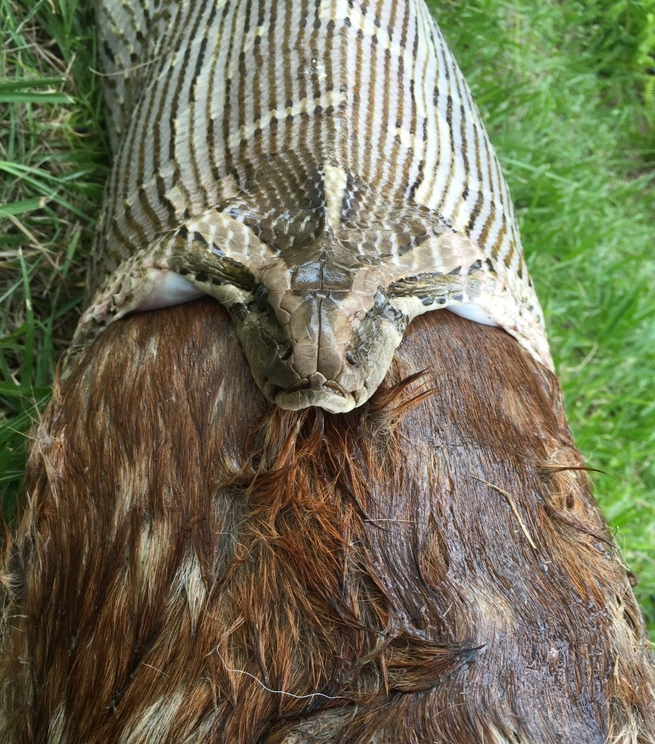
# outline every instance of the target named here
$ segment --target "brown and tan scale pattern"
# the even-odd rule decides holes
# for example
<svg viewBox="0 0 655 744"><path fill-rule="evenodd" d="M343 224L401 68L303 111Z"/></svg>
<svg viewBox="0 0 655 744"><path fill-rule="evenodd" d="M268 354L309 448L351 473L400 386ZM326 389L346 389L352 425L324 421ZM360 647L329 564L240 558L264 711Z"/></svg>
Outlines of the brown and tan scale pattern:
<svg viewBox="0 0 655 744"><path fill-rule="evenodd" d="M335 413L364 403L381 382L409 321L429 309L446 308L482 323L502 326L547 367L552 367L540 308L524 262L508 188L467 86L423 0L206 0L133 2L99 1L98 18L115 157L90 278L90 307L82 317L72 354L103 326L131 311L174 304L207 293L229 309L258 385L269 399L290 410L317 405Z"/></svg>

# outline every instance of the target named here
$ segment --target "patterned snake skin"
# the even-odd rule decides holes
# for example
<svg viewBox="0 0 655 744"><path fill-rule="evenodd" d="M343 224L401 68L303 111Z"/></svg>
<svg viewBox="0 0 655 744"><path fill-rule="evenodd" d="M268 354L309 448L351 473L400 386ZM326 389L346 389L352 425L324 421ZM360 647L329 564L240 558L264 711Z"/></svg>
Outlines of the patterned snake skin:
<svg viewBox="0 0 655 744"><path fill-rule="evenodd" d="M317 405L331 412L344 412L367 401L384 377L409 321L420 313L444 307L474 321L503 327L540 362L552 369L541 311L524 261L508 189L467 86L423 0L101 0L97 14L115 159L90 274L90 307L83 315L72 348L73 354L107 324L131 311L173 305L208 293L229 309L255 379L267 398L288 410Z"/></svg>

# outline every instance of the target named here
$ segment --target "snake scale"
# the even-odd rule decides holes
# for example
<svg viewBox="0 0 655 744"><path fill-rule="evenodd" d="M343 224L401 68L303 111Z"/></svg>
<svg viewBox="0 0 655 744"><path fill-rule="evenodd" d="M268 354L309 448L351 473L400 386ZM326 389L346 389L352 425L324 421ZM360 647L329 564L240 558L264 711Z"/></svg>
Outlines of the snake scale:
<svg viewBox="0 0 655 744"><path fill-rule="evenodd" d="M72 344L73 354L110 322L130 312L177 304L207 293L227 307L257 383L267 398L286 409L319 406L331 412L344 412L367 401L384 377L409 321L423 312L444 308L475 321L504 328L541 363L552 368L540 307L526 268L508 188L467 86L424 0L100 0L96 11L114 160L90 270L89 301Z"/></svg>

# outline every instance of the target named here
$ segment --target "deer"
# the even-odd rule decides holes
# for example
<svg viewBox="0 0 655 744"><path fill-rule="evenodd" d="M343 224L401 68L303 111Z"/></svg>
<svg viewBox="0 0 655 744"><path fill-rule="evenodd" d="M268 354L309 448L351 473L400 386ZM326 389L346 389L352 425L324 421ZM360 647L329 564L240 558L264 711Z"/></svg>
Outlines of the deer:
<svg viewBox="0 0 655 744"><path fill-rule="evenodd" d="M98 8L115 158L91 263L87 306L33 439L18 522L1 544L0 740L15 743L372 742L646 744L655 741L655 674L651 647L621 554L592 494L587 466L571 438L536 296L525 265L509 193L469 92L427 8L418 0L363 2L166 2L106 0Z"/></svg>

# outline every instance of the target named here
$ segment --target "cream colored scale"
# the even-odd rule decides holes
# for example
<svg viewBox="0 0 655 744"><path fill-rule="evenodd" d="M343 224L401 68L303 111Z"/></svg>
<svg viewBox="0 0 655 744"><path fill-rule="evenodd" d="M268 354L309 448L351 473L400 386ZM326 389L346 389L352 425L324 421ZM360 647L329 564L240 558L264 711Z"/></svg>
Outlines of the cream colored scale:
<svg viewBox="0 0 655 744"><path fill-rule="evenodd" d="M418 314L443 307L481 323L502 326L542 364L552 367L538 302L524 263L510 196L495 156L461 73L422 0L218 0L124 2L107 0L97 10L115 158L91 269L89 307L82 317L71 355L103 327L130 311L167 306L209 293L229 309L258 385L269 399L289 410L315 405L332 412L345 412L367 400L382 380L408 323Z"/></svg>

